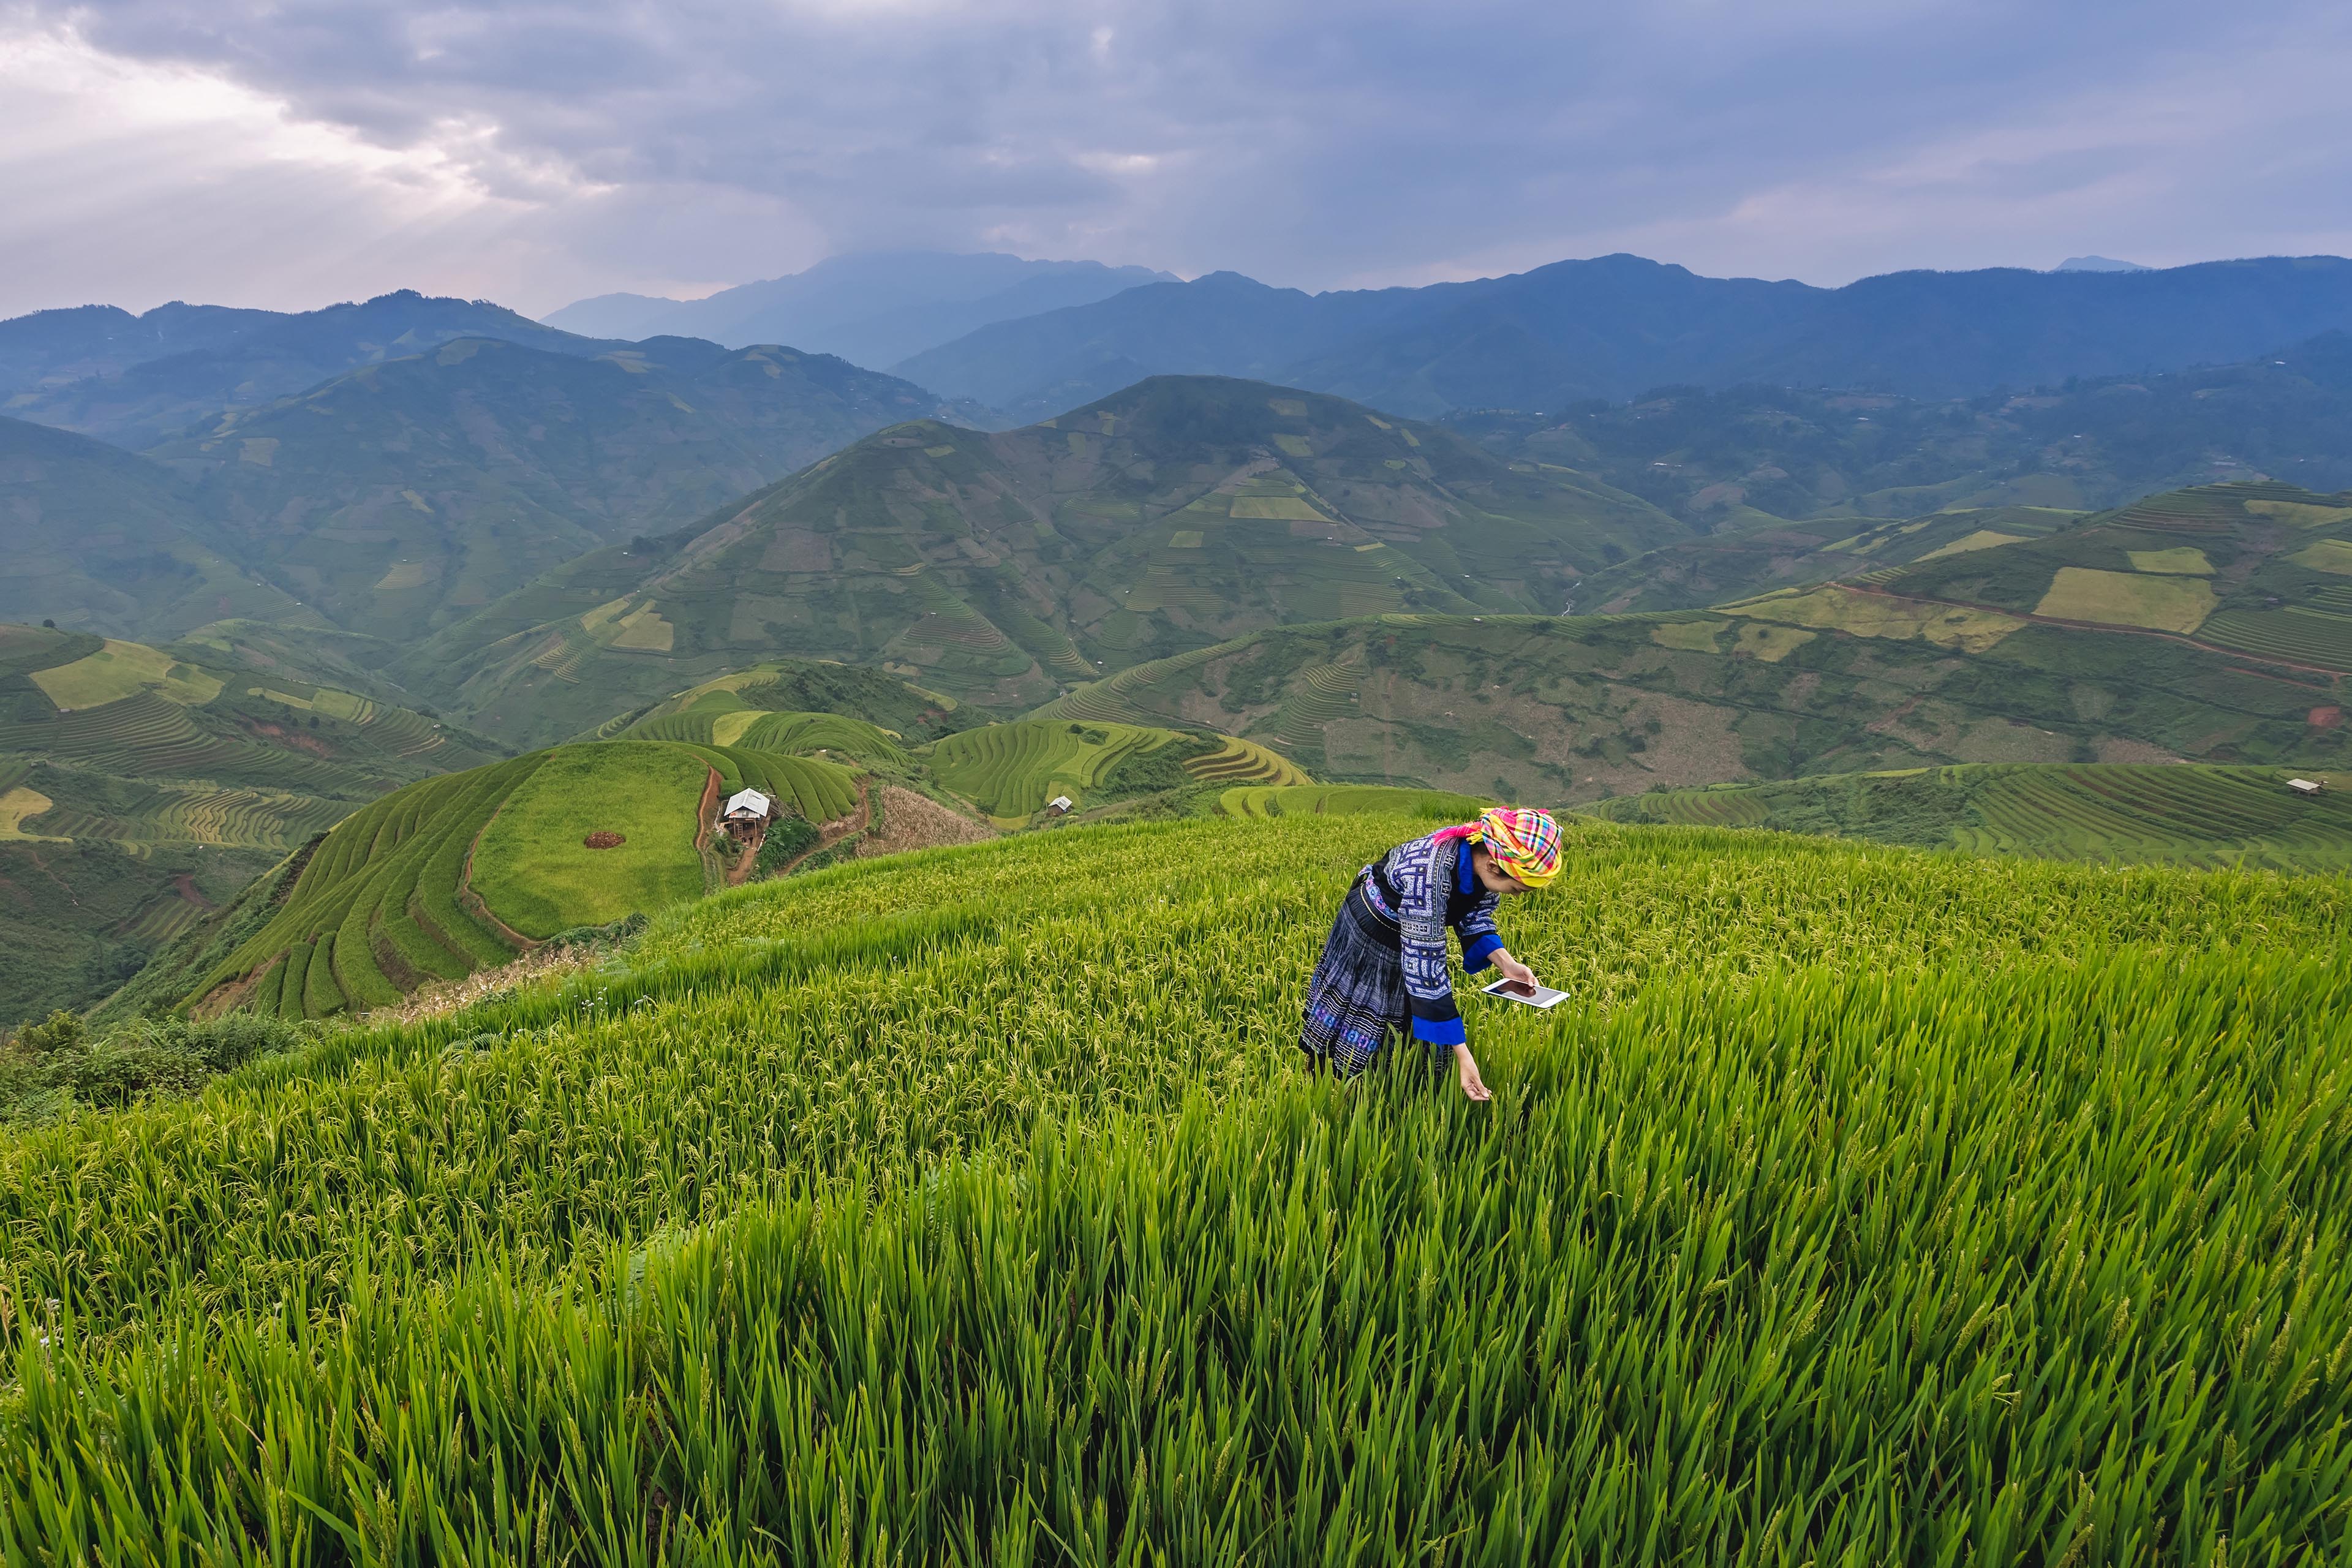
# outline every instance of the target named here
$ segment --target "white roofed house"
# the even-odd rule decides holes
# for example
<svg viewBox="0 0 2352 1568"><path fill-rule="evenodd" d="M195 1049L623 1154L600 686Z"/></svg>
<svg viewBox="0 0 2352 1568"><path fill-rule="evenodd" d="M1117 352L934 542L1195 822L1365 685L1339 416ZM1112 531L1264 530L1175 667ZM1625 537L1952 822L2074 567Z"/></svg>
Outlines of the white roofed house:
<svg viewBox="0 0 2352 1568"><path fill-rule="evenodd" d="M721 822L730 835L744 837L755 831L762 830L774 815L772 799L761 792L747 788L737 793L726 801L720 814Z"/></svg>

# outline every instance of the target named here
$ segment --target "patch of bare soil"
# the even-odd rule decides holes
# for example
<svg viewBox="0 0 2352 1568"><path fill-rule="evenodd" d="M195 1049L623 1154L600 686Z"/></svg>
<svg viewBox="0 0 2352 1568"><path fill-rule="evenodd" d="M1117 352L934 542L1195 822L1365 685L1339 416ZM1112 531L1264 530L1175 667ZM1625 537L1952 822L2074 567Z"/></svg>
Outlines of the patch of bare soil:
<svg viewBox="0 0 2352 1568"><path fill-rule="evenodd" d="M881 791L883 826L879 832L866 834L854 851L859 858L950 845L978 842L998 837L992 827L964 816L919 793L898 785L885 785Z"/></svg>
<svg viewBox="0 0 2352 1568"><path fill-rule="evenodd" d="M431 983L397 1005L372 1010L363 1016L366 1024L409 1023L462 1009L494 993L511 989L526 983L588 967L604 955L596 947L547 946L532 951L505 965L480 970L460 980Z"/></svg>
<svg viewBox="0 0 2352 1568"><path fill-rule="evenodd" d="M610 830L598 830L586 835L583 841L583 847L593 849L606 849L619 847L625 842L625 835Z"/></svg>

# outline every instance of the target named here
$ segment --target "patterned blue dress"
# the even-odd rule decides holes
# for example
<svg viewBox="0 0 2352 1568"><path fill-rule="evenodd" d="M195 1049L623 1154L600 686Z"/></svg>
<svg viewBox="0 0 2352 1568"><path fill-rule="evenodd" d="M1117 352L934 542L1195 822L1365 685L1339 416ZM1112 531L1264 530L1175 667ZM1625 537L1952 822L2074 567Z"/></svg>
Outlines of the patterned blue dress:
<svg viewBox="0 0 2352 1568"><path fill-rule="evenodd" d="M1310 984L1302 1025L1301 1049L1340 1072L1355 1074L1370 1065L1392 1031L1408 1032L1441 1062L1465 1038L1448 970L1445 932L1450 926L1461 939L1464 972L1474 974L1488 967L1500 943L1493 917L1499 899L1477 882L1465 840L1431 836L1400 846L1360 873L1339 913Z"/></svg>

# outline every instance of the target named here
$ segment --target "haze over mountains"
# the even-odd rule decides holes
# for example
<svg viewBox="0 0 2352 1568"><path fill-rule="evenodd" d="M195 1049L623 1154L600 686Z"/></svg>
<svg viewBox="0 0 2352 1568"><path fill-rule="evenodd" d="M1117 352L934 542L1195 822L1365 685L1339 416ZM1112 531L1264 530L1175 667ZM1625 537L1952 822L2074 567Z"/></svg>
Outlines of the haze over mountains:
<svg viewBox="0 0 2352 1568"><path fill-rule="evenodd" d="M992 323L1102 300L1136 285L1177 281L1171 274L1139 267L1110 267L1094 261L1037 261L1005 255L898 251L859 253L830 258L797 274L734 287L692 301L621 293L578 301L545 316L546 324L591 336L638 338L659 334L696 336L736 347L771 342L837 355L861 364L886 366Z"/></svg>
<svg viewBox="0 0 2352 1568"><path fill-rule="evenodd" d="M2231 261L2141 272L1902 272L1824 289L1792 281L1706 278L1634 256L1612 256L1467 283L1310 295L1223 272L995 325L893 365L894 372L950 396L969 397L1018 417L1041 417L1155 374L1235 374L1310 388L1418 418L1465 408L1549 409L1591 398L1623 400L1666 384L1831 386L1943 399L2241 359L2352 324L2352 262L2327 257Z"/></svg>

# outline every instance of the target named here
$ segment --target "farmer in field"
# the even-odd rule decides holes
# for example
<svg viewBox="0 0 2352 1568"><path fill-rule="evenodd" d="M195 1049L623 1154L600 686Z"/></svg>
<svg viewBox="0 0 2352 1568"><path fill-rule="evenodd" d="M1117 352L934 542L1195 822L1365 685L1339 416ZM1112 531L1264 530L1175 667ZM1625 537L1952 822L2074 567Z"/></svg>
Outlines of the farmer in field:
<svg viewBox="0 0 2352 1568"><path fill-rule="evenodd" d="M1450 926L1460 935L1465 973L1475 973L1492 965L1503 977L1532 986L1537 977L1502 946L1493 917L1501 897L1542 888L1555 879L1560 867L1561 836L1558 822L1545 811L1498 807L1486 811L1475 822L1451 826L1398 847L1360 873L1334 923L1308 990L1300 1045L1315 1063L1352 1076L1369 1066L1393 1028L1427 1046L1439 1062L1450 1051L1461 1089L1473 1101L1491 1099L1467 1047L1448 971L1444 930Z"/></svg>

